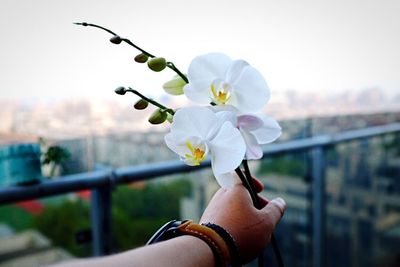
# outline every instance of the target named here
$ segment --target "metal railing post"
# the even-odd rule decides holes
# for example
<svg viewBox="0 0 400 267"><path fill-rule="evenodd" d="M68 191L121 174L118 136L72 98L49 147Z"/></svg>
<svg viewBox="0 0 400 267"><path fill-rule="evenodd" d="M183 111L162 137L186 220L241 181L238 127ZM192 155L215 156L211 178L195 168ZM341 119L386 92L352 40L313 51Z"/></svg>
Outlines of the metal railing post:
<svg viewBox="0 0 400 267"><path fill-rule="evenodd" d="M112 190L110 186L104 186L102 187L96 188L91 191L91 208L92 242L92 252L93 256L98 256L111 254L112 250L112 243L111 220L111 190Z"/></svg>
<svg viewBox="0 0 400 267"><path fill-rule="evenodd" d="M312 186L313 195L312 202L312 228L313 236L312 234L313 257L313 267L321 267L325 266L326 256L326 227L325 223L326 219L325 208L325 153L324 147L318 146L311 150L312 156L312 177L313 175Z"/></svg>

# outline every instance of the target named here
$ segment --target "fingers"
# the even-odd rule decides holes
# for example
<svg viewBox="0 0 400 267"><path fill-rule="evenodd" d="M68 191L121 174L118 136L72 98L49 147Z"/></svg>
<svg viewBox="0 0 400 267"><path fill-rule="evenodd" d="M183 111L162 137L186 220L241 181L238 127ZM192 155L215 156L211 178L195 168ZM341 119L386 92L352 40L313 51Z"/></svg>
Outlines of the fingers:
<svg viewBox="0 0 400 267"><path fill-rule="evenodd" d="M268 202L268 203L262 210L267 217L268 215L268 220L271 224L272 228L274 228L270 230L273 230L282 217L286 208L286 204L284 200L281 198L277 198Z"/></svg>
<svg viewBox="0 0 400 267"><path fill-rule="evenodd" d="M251 181L256 193L259 193L263 191L264 187L263 183L261 181L254 177L253 176ZM269 200L259 195L257 195L261 208L262 208L268 204ZM241 186L241 181L240 184Z"/></svg>

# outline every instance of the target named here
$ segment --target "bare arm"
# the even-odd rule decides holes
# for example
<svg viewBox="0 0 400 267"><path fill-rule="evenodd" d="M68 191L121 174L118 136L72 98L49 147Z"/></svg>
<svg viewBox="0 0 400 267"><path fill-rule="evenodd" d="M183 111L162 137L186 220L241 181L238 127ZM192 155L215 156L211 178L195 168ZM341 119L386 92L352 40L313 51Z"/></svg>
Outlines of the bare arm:
<svg viewBox="0 0 400 267"><path fill-rule="evenodd" d="M207 267L214 266L214 257L212 252L208 245L202 240L192 236L182 236L170 240L147 246L110 256L72 261L57 265L57 267L124 267L139 267L162 266L168 267L185 266L192 266Z"/></svg>
<svg viewBox="0 0 400 267"><path fill-rule="evenodd" d="M217 191L203 214L200 223L211 223L218 224L229 232L235 239L239 248L242 262L247 262L255 258L270 241L272 231L280 220L283 215L286 205L284 201L280 198L269 201L261 197L259 197L263 207L261 210L254 208L249 194L242 184L238 184L232 188L226 189L222 188ZM94 267L117 266L122 267L141 266L183 266L192 266L207 267L215 265L215 261L212 251L208 245L202 240L192 236L182 236L152 245L143 247L118 254L110 256L98 258L73 261L57 265L59 267ZM258 192L262 191L263 187L259 181L254 179L257 191Z"/></svg>

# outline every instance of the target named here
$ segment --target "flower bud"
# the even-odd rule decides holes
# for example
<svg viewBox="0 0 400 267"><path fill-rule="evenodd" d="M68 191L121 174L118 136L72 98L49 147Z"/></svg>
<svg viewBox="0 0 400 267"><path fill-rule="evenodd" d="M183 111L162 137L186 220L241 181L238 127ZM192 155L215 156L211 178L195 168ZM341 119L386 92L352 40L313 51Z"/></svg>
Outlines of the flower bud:
<svg viewBox="0 0 400 267"><path fill-rule="evenodd" d="M120 44L122 41L121 37L117 35L114 35L114 36L110 38L110 42L114 43L115 44Z"/></svg>
<svg viewBox="0 0 400 267"><path fill-rule="evenodd" d="M126 93L126 89L123 87L119 87L115 89L115 93L120 95L124 95Z"/></svg>
<svg viewBox="0 0 400 267"><path fill-rule="evenodd" d="M158 57L150 59L147 63L149 68L154 71L157 72L159 72L166 68L166 62L165 58L159 57Z"/></svg>
<svg viewBox="0 0 400 267"><path fill-rule="evenodd" d="M148 55L147 55L143 53L140 54L136 55L138 56L135 56L134 60L139 63L143 63L147 62L148 58Z"/></svg>
<svg viewBox="0 0 400 267"><path fill-rule="evenodd" d="M155 110L157 111L154 111L148 120L151 124L160 124L166 121L167 117L167 113L159 109Z"/></svg>
<svg viewBox="0 0 400 267"><path fill-rule="evenodd" d="M148 102L146 100L142 99L138 100L134 105L134 108L138 110L142 110L146 108L147 108L148 104Z"/></svg>
<svg viewBox="0 0 400 267"><path fill-rule="evenodd" d="M181 95L185 92L183 92L183 88L186 84L186 82L178 75L176 75L173 79L163 84L163 89L164 89L166 93L173 95Z"/></svg>

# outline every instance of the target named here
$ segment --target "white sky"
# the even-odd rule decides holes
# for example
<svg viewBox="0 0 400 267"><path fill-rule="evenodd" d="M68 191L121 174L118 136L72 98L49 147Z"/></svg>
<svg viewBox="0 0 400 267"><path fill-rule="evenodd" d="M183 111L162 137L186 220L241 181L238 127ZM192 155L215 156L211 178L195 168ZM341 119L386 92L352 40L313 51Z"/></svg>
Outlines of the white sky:
<svg viewBox="0 0 400 267"><path fill-rule="evenodd" d="M115 46L108 41L110 35L97 29L72 25L72 22L88 22L102 25L128 38L151 53L165 57L176 64L184 72L194 56L209 52L223 52L235 59L244 59L261 71L272 89L276 91L285 89L334 91L376 86L392 91L400 91L400 0L344 0L326 1L284 0L280 1L260 0L191 1L187 0L104 1L72 0L67 1L45 0L0 0L0 98L19 97L53 98L97 96L114 99L113 89L121 85L134 87L147 94L153 96L162 94L161 84L175 74L170 71L155 73L132 61L138 51L125 45Z"/></svg>

